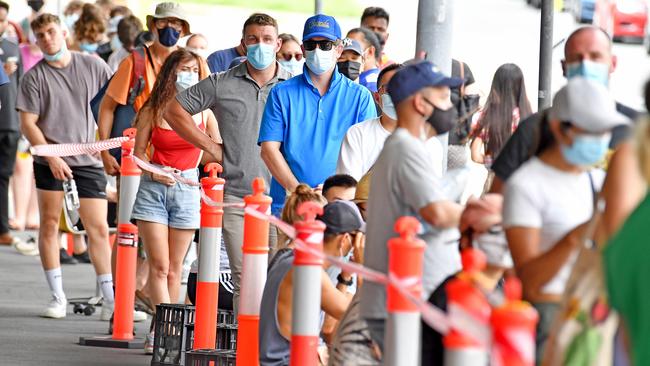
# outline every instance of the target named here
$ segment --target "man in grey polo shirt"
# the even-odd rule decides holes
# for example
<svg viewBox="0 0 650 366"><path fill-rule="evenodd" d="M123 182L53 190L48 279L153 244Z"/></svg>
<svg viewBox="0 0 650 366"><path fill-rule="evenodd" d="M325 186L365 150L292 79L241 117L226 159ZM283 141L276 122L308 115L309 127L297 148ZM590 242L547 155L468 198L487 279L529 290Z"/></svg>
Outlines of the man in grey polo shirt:
<svg viewBox="0 0 650 366"><path fill-rule="evenodd" d="M244 22L242 44L247 51L247 61L225 72L215 74L180 93L174 102L170 104L164 117L171 127L184 139L215 156L223 156L224 177L226 180L224 201L229 203L236 202L243 202L243 197L251 193L252 180L259 175L270 183L270 174L260 157L260 151L257 140L262 115L270 89L278 83L292 76L275 61L275 55L281 45L278 35L278 28L276 20L265 14L253 14ZM239 208L224 208L223 232L228 254L234 288L234 309L238 311L241 270L242 266L243 222L243 210ZM217 145L206 135L197 128L191 116L208 108L212 109L217 118L223 143L222 147ZM270 229L270 245L275 246L275 228Z"/></svg>

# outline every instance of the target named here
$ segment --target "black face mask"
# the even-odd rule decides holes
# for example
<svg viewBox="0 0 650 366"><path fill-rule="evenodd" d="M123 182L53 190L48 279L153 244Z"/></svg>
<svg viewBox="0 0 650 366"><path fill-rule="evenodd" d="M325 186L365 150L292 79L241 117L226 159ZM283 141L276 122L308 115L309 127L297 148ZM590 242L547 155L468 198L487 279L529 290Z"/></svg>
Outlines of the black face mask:
<svg viewBox="0 0 650 366"><path fill-rule="evenodd" d="M343 62L337 62L337 66L340 73L341 73L350 79L355 81L359 77L361 69L361 63L354 61L345 61Z"/></svg>
<svg viewBox="0 0 650 366"><path fill-rule="evenodd" d="M31 0L27 2L29 7L35 12L39 12L44 5L44 1L42 0Z"/></svg>
<svg viewBox="0 0 650 366"><path fill-rule="evenodd" d="M431 115L426 121L435 129L437 134L440 135L448 132L455 127L458 120L458 114L457 109L453 106L445 110L440 109L436 107L430 102L425 98L425 101L429 104L434 107L434 111Z"/></svg>

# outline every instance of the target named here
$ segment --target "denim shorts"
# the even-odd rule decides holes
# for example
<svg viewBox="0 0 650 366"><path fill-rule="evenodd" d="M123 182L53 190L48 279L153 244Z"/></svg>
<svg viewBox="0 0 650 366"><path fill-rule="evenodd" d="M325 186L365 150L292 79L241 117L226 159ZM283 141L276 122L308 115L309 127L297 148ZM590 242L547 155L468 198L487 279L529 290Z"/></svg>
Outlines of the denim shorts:
<svg viewBox="0 0 650 366"><path fill-rule="evenodd" d="M137 220L158 223L177 229L198 229L200 225L200 192L198 186L192 186L180 183L169 186L152 180L149 174L143 174L141 178L139 187L132 213L131 220ZM198 169L190 169L180 173L183 177L198 181Z"/></svg>

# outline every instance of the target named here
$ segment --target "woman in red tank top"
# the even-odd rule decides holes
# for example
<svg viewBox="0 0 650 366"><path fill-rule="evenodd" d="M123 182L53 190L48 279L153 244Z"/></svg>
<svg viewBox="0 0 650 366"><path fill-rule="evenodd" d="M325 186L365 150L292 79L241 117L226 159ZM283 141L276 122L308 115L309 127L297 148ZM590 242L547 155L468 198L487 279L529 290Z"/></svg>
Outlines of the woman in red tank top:
<svg viewBox="0 0 650 366"><path fill-rule="evenodd" d="M178 301L183 259L200 221L200 193L198 187L179 183L165 176L143 172L131 219L136 219L140 236L143 240L149 263L149 274L148 283L151 300L154 304L165 303L174 303ZM197 83L208 75L204 62L198 55L183 49L179 49L168 56L159 73L150 97L136 117L137 134L134 154L139 158L180 174L186 178L198 181L198 165L205 156L201 150L184 140L172 130L162 116L167 105L177 93ZM197 127L216 141L220 140L215 116L208 110L194 116Z"/></svg>

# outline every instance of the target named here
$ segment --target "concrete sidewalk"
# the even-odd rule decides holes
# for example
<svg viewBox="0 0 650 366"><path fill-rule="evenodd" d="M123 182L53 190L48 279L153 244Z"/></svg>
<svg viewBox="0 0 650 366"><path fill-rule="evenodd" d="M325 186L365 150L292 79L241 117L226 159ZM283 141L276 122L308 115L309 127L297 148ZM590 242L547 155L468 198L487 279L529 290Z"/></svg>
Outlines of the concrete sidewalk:
<svg viewBox="0 0 650 366"><path fill-rule="evenodd" d="M78 341L80 336L89 337L107 335L108 323L99 320L100 307L92 316L77 315L72 313L72 306L68 306L68 314L66 318L57 320L39 317L50 297L39 257L27 257L20 254L10 247L1 246L0 251L0 365L121 365L150 365L151 356L144 355L142 348L129 350L79 346ZM91 296L95 294L95 275L91 264L63 265L64 288L69 298ZM136 337L142 340L148 330L149 322L136 323Z"/></svg>

